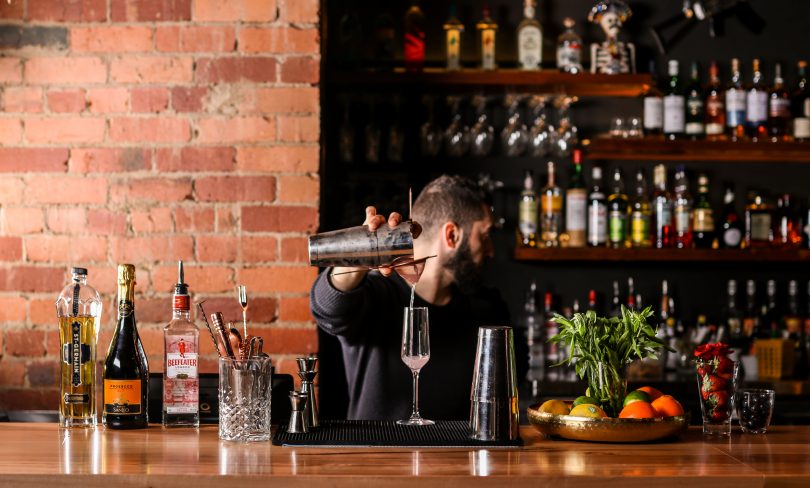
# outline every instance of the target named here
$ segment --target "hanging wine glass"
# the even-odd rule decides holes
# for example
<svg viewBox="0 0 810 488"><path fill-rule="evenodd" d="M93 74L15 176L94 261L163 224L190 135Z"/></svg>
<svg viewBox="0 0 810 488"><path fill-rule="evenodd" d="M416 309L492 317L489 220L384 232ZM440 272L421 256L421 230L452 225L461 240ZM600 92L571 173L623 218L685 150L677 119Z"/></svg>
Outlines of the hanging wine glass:
<svg viewBox="0 0 810 488"><path fill-rule="evenodd" d="M339 131L339 158L342 163L352 163L354 159L355 135L354 128L351 123L350 109L350 105L348 97L343 97L343 119Z"/></svg>
<svg viewBox="0 0 810 488"><path fill-rule="evenodd" d="M470 134L469 129L464 123L460 105L461 101L460 97L448 97L448 102L451 106L451 121L444 134L445 144L445 150L448 156L455 157L460 157L467 153L470 143Z"/></svg>
<svg viewBox="0 0 810 488"><path fill-rule="evenodd" d="M551 149L550 131L553 131L553 127L549 123L547 119L547 97L543 96L533 96L530 102L530 106L533 116L533 120L531 128L529 132L529 152L531 156L538 157L545 157L550 153Z"/></svg>
<svg viewBox="0 0 810 488"><path fill-rule="evenodd" d="M389 128L388 139L387 158L390 163L400 163L403 161L404 141L404 132L400 124L401 118L401 110L400 99L398 96L394 98L394 111L392 124Z"/></svg>
<svg viewBox="0 0 810 488"><path fill-rule="evenodd" d="M436 157L441 149L443 138L442 131L435 122L434 115L434 107L435 101L433 97L427 96L422 101L426 105L428 117L426 122L420 128L420 148L423 156Z"/></svg>
<svg viewBox="0 0 810 488"><path fill-rule="evenodd" d="M494 128L491 123L486 110L487 99L483 96L476 96L474 100L474 104L476 108L476 121L470 132L470 154L477 157L483 157L489 155L493 145L495 136L494 133Z"/></svg>
<svg viewBox="0 0 810 488"><path fill-rule="evenodd" d="M369 107L369 118L364 130L365 138L365 159L367 163L375 164L379 162L380 150L381 132L376 120L375 105L375 101L371 100Z"/></svg>
<svg viewBox="0 0 810 488"><path fill-rule="evenodd" d="M520 106L522 97L510 94L506 96L504 102L507 107L508 113L508 122L501 132L501 144L505 155L511 157L521 156L525 151L528 143L529 135L526 126L521 119Z"/></svg>
<svg viewBox="0 0 810 488"><path fill-rule="evenodd" d="M578 136L578 129L571 121L570 111L571 105L577 101L578 97L561 97L558 101L559 127L557 131L557 137L553 147L555 156L559 158L566 158L570 157L573 150L579 143Z"/></svg>

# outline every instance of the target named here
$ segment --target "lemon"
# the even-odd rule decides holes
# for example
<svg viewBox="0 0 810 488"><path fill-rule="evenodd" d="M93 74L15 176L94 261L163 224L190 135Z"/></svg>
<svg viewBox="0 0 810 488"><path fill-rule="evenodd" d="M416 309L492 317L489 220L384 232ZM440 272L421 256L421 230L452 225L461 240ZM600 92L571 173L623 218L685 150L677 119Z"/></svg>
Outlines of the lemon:
<svg viewBox="0 0 810 488"><path fill-rule="evenodd" d="M548 400L541 405L539 409L540 412L553 414L554 415L566 415L569 413L569 409L568 405L564 402L560 400Z"/></svg>
<svg viewBox="0 0 810 488"><path fill-rule="evenodd" d="M598 418L603 418L607 416L603 410L599 406L591 404L582 404L577 406L572 409L569 415L575 417Z"/></svg>
<svg viewBox="0 0 810 488"><path fill-rule="evenodd" d="M631 403L639 401L650 403L651 399L649 394L641 390L636 390L628 394L627 394L624 400L623 405L625 407Z"/></svg>
<svg viewBox="0 0 810 488"><path fill-rule="evenodd" d="M592 397L588 396L580 396L574 400L573 405L572 403L572 408L582 404L589 404L598 405L599 401L596 399Z"/></svg>

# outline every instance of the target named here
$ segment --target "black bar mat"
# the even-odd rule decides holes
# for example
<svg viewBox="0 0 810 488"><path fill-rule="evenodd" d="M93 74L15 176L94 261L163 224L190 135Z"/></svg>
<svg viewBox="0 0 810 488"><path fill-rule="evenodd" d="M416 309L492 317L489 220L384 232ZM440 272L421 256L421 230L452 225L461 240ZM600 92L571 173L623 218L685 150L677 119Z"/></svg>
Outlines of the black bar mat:
<svg viewBox="0 0 810 488"><path fill-rule="evenodd" d="M307 433L299 434L287 433L287 425L280 426L273 437L273 445L296 447L448 447L518 447L523 445L522 439L510 441L481 441L469 438L468 421L438 421L432 426L401 426L392 421L359 421L343 420L331 421L321 421L320 427Z"/></svg>

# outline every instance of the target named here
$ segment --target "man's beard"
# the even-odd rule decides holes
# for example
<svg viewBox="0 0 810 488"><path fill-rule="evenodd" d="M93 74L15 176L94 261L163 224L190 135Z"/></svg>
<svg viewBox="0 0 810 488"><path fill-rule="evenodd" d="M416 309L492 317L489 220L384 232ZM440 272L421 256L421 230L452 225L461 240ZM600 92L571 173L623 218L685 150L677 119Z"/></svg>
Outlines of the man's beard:
<svg viewBox="0 0 810 488"><path fill-rule="evenodd" d="M468 238L463 240L456 253L447 260L442 266L453 273L454 281L456 285L463 294L471 294L478 290L482 283L482 272L483 264L475 264L470 250Z"/></svg>

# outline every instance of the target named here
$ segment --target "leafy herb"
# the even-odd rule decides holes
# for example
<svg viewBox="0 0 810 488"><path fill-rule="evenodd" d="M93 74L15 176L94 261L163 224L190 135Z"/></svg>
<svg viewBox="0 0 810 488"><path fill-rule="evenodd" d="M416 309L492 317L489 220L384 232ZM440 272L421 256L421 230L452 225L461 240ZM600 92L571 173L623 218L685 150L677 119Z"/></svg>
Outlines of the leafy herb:
<svg viewBox="0 0 810 488"><path fill-rule="evenodd" d="M553 319L559 326L559 333L549 339L549 342L564 344L570 351L570 355L556 366L573 364L577 375L588 382L588 395L598 399L608 414L615 417L621 410L626 391L625 367L635 360L650 358L655 360L662 349L675 351L656 336L656 329L646 322L653 314L650 306L639 312L621 306L621 317L599 317L592 311L576 314L569 320L557 314Z"/></svg>

